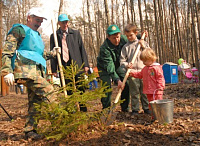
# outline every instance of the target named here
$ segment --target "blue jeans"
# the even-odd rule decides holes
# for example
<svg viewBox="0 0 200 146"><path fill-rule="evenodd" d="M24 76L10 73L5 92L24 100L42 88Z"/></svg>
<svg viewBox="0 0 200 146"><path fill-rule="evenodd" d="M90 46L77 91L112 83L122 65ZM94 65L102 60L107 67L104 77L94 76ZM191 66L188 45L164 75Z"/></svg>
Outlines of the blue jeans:
<svg viewBox="0 0 200 146"><path fill-rule="evenodd" d="M90 82L89 85L89 90L92 90L92 83L94 83L95 88L98 88L98 85L97 80L94 80Z"/></svg>

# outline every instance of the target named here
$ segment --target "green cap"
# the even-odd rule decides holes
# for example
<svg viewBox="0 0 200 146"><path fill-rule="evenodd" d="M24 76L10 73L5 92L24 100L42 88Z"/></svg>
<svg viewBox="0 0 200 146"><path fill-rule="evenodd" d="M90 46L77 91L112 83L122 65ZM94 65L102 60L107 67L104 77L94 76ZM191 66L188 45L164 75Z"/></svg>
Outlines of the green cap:
<svg viewBox="0 0 200 146"><path fill-rule="evenodd" d="M108 35L112 35L116 33L120 33L121 32L118 26L116 25L110 25L107 30L108 31L106 31Z"/></svg>

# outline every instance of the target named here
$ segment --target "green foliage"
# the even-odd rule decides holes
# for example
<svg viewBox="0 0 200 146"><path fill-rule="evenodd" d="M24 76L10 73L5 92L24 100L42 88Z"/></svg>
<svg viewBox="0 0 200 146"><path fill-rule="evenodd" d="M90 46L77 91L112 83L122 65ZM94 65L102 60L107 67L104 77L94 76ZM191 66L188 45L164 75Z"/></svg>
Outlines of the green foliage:
<svg viewBox="0 0 200 146"><path fill-rule="evenodd" d="M63 88L56 89L55 92L59 93L57 97L59 102L54 103L50 103L44 102L41 105L37 104L35 105L37 109L39 114L35 116L37 123L40 119L40 125L38 129L39 132L46 136L47 139L54 139L59 140L66 137L71 133L77 132L79 128L81 131L81 126L86 125L95 120L99 120L101 115L97 112L83 112L79 111L79 105L78 103L86 105L87 108L93 107L92 102L93 101L107 96L104 94L112 91L101 82L99 87L92 91L87 90L83 92L78 89L83 88L88 88L90 82L96 77L95 74L90 74L86 80L84 76L85 73L82 73L78 81L75 81L75 77L78 73L83 72L82 65L79 69L77 64L72 62L71 66L68 66L65 70L63 67L63 71L66 79L70 80L70 81L63 90ZM66 98L61 92L65 89L72 92L72 95L68 95Z"/></svg>

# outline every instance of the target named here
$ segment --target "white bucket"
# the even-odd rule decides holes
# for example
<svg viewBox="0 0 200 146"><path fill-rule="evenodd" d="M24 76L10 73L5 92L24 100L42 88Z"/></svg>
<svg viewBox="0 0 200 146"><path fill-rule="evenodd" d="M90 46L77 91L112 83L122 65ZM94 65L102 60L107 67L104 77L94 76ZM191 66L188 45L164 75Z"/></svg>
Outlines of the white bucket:
<svg viewBox="0 0 200 146"><path fill-rule="evenodd" d="M166 123L172 123L173 121L173 114L174 104L173 100L169 99L165 99L161 100L154 100L150 102L150 103L153 113L155 120L158 120L158 122L163 124Z"/></svg>

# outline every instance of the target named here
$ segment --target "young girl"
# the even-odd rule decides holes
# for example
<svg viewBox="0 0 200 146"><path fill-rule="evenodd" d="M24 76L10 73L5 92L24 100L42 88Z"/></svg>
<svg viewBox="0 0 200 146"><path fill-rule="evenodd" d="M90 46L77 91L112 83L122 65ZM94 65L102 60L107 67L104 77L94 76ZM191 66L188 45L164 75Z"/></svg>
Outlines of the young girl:
<svg viewBox="0 0 200 146"><path fill-rule="evenodd" d="M158 63L155 63L155 62L157 58L154 52L151 48L147 48L143 50L140 56L140 58L145 66L141 71L142 72L130 72L129 75L130 76L137 78L143 79L143 93L146 94L149 102L155 100L160 100L162 99L163 91L165 87L165 81L163 73L162 67L163 66ZM151 109L150 104L149 105L149 109Z"/></svg>

